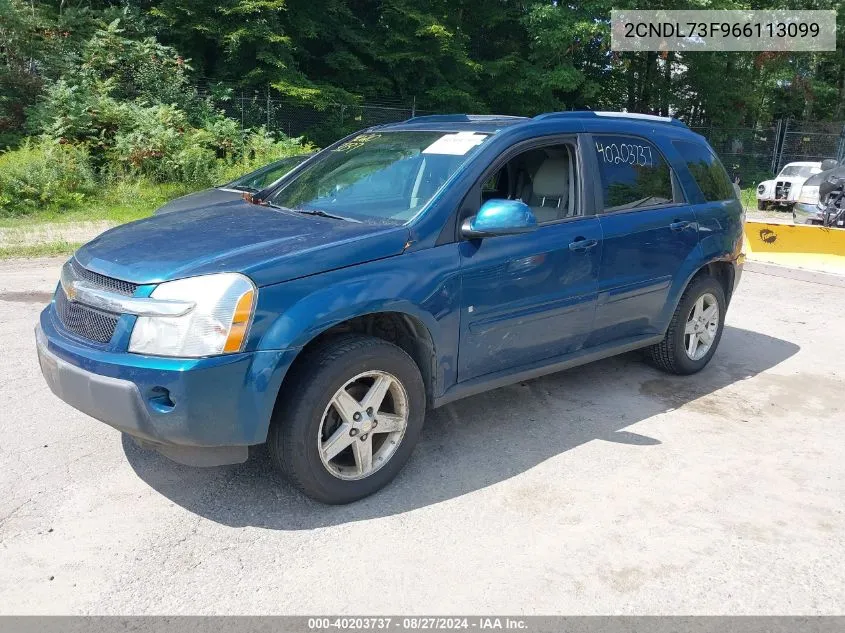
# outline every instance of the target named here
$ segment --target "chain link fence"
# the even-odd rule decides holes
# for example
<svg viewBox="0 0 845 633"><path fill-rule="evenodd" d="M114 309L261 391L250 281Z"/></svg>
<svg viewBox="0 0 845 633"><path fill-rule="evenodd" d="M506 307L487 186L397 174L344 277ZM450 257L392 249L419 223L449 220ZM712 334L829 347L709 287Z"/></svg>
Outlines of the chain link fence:
<svg viewBox="0 0 845 633"><path fill-rule="evenodd" d="M720 157L733 178L739 178L742 187L774 177L787 164L793 162L820 162L826 159L835 159L845 165L845 122L806 122L785 119L777 121L773 127L755 129L710 127L693 129L707 138Z"/></svg>
<svg viewBox="0 0 845 633"><path fill-rule="evenodd" d="M414 116L435 113L416 109L414 98L407 104L400 100L358 104L328 104L322 107L309 106L279 97L270 90L249 92L233 90L216 97L213 88L199 86L198 93L212 99L214 105L228 116L241 122L243 128L266 127L269 131L282 133L291 137L304 137L318 146L325 146L354 131L374 125L403 121ZM691 128L707 138L725 165L731 177L745 187L771 178L787 163L799 161L820 161L831 157L845 163L845 122L803 122L792 120L780 120L770 127L746 128L731 128L716 126Z"/></svg>
<svg viewBox="0 0 845 633"><path fill-rule="evenodd" d="M783 126L783 138L778 157L777 170L789 162L804 161L820 161L831 158L841 161L845 160L845 122L809 122L786 120Z"/></svg>
<svg viewBox="0 0 845 633"><path fill-rule="evenodd" d="M772 171L779 130L777 126L757 129L747 128L726 128L712 126L708 127L696 127L690 128L705 137L722 160L732 179L739 179L740 185L744 187L772 177Z"/></svg>
<svg viewBox="0 0 845 633"><path fill-rule="evenodd" d="M215 92L201 87L197 89L200 95L211 99L216 108L223 111L227 117L240 121L244 129L265 126L270 132L280 132L290 137L304 137L318 146L325 146L353 132L370 126L403 121L416 116L432 112L416 110L413 100L408 104L393 101L357 104L328 104L321 107L311 106L280 98L269 91L230 91L223 96L215 96Z"/></svg>

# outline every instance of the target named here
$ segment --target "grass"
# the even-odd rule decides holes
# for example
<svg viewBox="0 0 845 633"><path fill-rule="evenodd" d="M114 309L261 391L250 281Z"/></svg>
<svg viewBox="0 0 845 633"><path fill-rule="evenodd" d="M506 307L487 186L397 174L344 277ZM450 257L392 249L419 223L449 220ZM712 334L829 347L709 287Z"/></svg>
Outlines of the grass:
<svg viewBox="0 0 845 633"><path fill-rule="evenodd" d="M196 188L180 184L162 184L139 181L131 183L123 183L104 188L98 196L70 209L49 206L24 216L0 216L0 259L55 256L71 254L81 246L82 234L71 227L73 223L88 222L106 222L110 224L121 224L146 217L169 200L191 192ZM67 224L68 228L61 228Z"/></svg>
<svg viewBox="0 0 845 633"><path fill-rule="evenodd" d="M13 229L33 227L40 224L88 221L106 221L117 224L133 221L150 215L156 209L172 199L191 192L196 189L183 184L170 183L160 184L141 180L131 183L121 183L103 189L97 197L85 201L77 207L66 209L49 206L24 216L4 216L0 214L0 228L9 228Z"/></svg>
<svg viewBox="0 0 845 633"><path fill-rule="evenodd" d="M69 255L76 251L82 244L78 243L62 241L56 241L37 244L23 245L0 246L0 259L44 257Z"/></svg>
<svg viewBox="0 0 845 633"><path fill-rule="evenodd" d="M746 210L756 210L757 206L756 195L756 186L752 186L741 190L741 197L740 199L743 205Z"/></svg>

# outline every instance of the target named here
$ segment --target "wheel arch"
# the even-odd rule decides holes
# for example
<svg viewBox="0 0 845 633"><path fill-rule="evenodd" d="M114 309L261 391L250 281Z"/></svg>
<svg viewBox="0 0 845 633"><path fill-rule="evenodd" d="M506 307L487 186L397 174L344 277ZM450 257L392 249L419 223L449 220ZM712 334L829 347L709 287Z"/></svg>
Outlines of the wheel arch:
<svg viewBox="0 0 845 633"><path fill-rule="evenodd" d="M300 339L297 344L298 350L280 386L276 398L282 393L287 377L297 370L298 365L307 357L309 351L333 337L348 333L360 333L393 343L405 351L414 361L420 371L426 390L426 398L429 405L433 403L438 380L437 373L437 345L431 329L424 316L406 310L386 309L359 314L324 324L320 329L308 331L307 339Z"/></svg>
<svg viewBox="0 0 845 633"><path fill-rule="evenodd" d="M704 275L711 276L719 282L724 292L726 301L729 306L733 290L736 272L733 263L730 259L723 258L714 258L691 269L682 283L677 283L664 310L661 320L661 332L665 334L670 322L685 291L696 279Z"/></svg>
<svg viewBox="0 0 845 633"><path fill-rule="evenodd" d="M733 263L727 260L719 259L707 263L700 267L690 278L684 286L684 291L696 279L705 275L715 278L720 284L724 292L726 303L730 304L732 294L734 286L735 271Z"/></svg>

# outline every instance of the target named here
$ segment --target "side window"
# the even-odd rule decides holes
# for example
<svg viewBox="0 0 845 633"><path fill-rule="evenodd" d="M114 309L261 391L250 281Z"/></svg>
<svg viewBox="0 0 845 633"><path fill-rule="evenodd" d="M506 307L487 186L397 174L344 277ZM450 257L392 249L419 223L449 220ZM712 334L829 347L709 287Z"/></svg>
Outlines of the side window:
<svg viewBox="0 0 845 633"><path fill-rule="evenodd" d="M685 162L691 174L698 185L706 201L718 201L734 199L736 197L734 189L722 164L709 148L703 144L684 141L673 141L674 146Z"/></svg>
<svg viewBox="0 0 845 633"><path fill-rule="evenodd" d="M482 202L494 198L503 198L522 201L529 205L537 220L541 224L577 216L581 213L578 199L576 151L573 145L562 143L527 150L513 157L494 174L488 177L481 185Z"/></svg>
<svg viewBox="0 0 845 633"><path fill-rule="evenodd" d="M482 185L482 195L495 193L499 191L499 185L503 175L503 171L501 170L494 174L489 177Z"/></svg>
<svg viewBox="0 0 845 633"><path fill-rule="evenodd" d="M677 188L673 186L673 176L670 168L654 145L643 139L632 137L604 135L593 135L599 168L603 198L603 211L609 212L642 207L651 207L677 202Z"/></svg>

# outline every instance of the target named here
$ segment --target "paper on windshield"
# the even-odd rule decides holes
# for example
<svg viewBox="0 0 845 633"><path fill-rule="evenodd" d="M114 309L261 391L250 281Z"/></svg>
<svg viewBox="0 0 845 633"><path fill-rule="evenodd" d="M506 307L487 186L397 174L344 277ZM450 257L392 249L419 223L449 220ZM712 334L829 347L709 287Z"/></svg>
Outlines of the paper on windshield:
<svg viewBox="0 0 845 633"><path fill-rule="evenodd" d="M485 140L486 135L472 132L460 132L452 134L446 134L434 142L422 152L425 154L464 155L473 148Z"/></svg>

